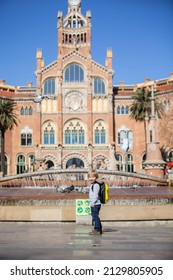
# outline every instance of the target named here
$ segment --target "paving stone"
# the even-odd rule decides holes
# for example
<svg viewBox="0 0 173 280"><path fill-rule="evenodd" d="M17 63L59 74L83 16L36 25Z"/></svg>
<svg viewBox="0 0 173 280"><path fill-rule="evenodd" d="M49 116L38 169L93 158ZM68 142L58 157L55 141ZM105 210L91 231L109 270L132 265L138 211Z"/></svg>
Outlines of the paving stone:
<svg viewBox="0 0 173 280"><path fill-rule="evenodd" d="M112 227L104 226L104 233L100 236L91 236L87 233L91 230L91 227L87 225L66 224L32 223L0 223L0 260L13 260L22 259L27 260L31 259L36 260L51 260L94 259L122 259L142 259L146 260L153 259L158 259L173 260L173 225L154 226L151 221L151 225L142 228L137 225L129 228L128 224L124 223L124 227Z"/></svg>

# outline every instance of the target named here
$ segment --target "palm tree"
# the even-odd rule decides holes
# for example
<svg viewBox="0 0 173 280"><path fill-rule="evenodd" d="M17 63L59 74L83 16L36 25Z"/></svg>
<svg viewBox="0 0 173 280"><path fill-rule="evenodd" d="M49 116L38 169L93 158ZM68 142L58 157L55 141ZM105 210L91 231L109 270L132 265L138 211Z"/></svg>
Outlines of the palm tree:
<svg viewBox="0 0 173 280"><path fill-rule="evenodd" d="M16 104L15 102L8 99L1 98L0 101L0 124L1 142L1 166L2 176L6 175L5 174L5 134L8 129L12 130L15 124L17 127L17 116L14 111L15 109Z"/></svg>
<svg viewBox="0 0 173 280"><path fill-rule="evenodd" d="M143 87L142 89L138 89L132 96L133 102L130 106L130 117L131 119L135 119L138 122L144 122L145 140L145 144L146 142L146 138L147 120L150 120L151 116L151 102L152 92L144 89ZM157 114L158 118L161 118L164 112L164 105L156 99L154 100L155 106L155 111Z"/></svg>

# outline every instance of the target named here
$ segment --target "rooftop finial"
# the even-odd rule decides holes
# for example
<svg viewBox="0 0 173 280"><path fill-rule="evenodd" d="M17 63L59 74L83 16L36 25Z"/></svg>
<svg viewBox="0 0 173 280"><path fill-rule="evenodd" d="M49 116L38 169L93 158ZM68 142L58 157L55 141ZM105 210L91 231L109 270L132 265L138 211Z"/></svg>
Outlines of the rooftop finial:
<svg viewBox="0 0 173 280"><path fill-rule="evenodd" d="M38 59L42 59L42 49L37 49L36 58Z"/></svg>

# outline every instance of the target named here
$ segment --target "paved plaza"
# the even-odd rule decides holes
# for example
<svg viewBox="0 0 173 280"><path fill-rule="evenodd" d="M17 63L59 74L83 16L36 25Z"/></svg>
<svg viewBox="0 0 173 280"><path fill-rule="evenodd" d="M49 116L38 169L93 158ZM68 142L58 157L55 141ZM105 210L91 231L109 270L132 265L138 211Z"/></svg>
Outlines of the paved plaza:
<svg viewBox="0 0 173 280"><path fill-rule="evenodd" d="M3 260L76 260L88 260L86 259L100 260L104 259L127 260L135 259L142 260L173 260L173 221L169 220L156 221L152 220L147 222L143 221L133 222L128 221L124 222L103 222L103 235L99 236L91 236L87 233L92 229L90 225L83 225L73 222L69 223L53 222L46 223L36 222L0 222L0 259ZM74 199L82 196L74 192L67 194L58 193L55 189L22 189L0 188L0 199L2 203L16 203L22 200L45 200ZM137 189L118 189L110 191L110 198L123 199L152 199L169 199L171 204L173 197L173 188L157 187L144 187ZM83 194L83 198L88 197L88 194Z"/></svg>
<svg viewBox="0 0 173 280"><path fill-rule="evenodd" d="M105 224L103 234L99 236L91 236L87 233L91 230L91 226L87 225L78 225L74 223L22 223L0 222L0 260L74 260L79 259L81 260L94 259L130 260L135 259L142 260L173 260L173 222L166 222L152 221L150 222L125 222Z"/></svg>

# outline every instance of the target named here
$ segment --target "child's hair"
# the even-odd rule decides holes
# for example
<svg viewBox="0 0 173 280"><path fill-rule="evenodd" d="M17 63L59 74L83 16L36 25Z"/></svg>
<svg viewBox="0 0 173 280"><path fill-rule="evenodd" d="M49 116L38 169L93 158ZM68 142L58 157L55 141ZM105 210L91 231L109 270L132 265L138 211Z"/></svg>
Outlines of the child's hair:
<svg viewBox="0 0 173 280"><path fill-rule="evenodd" d="M91 177L91 176L96 178L97 180L99 176L98 177L98 172L97 172L94 170L92 170L92 171L88 173L88 178Z"/></svg>

